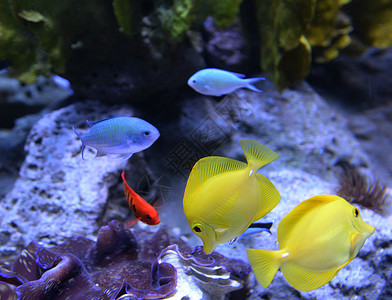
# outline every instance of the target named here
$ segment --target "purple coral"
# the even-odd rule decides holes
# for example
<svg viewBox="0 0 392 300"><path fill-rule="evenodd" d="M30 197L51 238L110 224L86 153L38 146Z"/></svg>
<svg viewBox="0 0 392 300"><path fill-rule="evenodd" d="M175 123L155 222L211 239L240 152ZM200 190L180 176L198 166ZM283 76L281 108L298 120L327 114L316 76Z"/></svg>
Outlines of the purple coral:
<svg viewBox="0 0 392 300"><path fill-rule="evenodd" d="M49 249L39 246L33 242L21 253L11 269L2 268L0 275L1 299L16 299L16 294L21 299L110 299L115 299L125 292L139 299L149 298L156 299L164 297L172 293L176 286L176 270L168 263L154 264L155 259L151 256L141 253L133 233L125 229L123 223L116 221L111 221L108 225L101 228L98 234L97 243L82 237L74 238L61 245ZM144 249L149 253L156 253L163 249L155 246L161 247L162 240L160 235L165 236L161 229L151 239L144 242Z"/></svg>
<svg viewBox="0 0 392 300"><path fill-rule="evenodd" d="M242 283L231 285L232 279L226 281L219 278L219 284L213 283L215 276L208 280L210 273L221 270L231 275L224 276L227 280L233 275L241 280L245 278L250 272L250 266L240 261L228 259L215 252L211 255L206 255L198 248L189 252L181 250L179 246L173 243L164 227L153 234L143 233L143 240L137 241L136 236L119 221L111 221L108 225L100 228L96 242L83 237L73 238L62 244L51 248L44 248L33 241L25 248L11 266L0 263L0 299L35 299L94 299L98 300L115 299L122 296L128 296L137 299L160 299L176 293L178 267L162 260L163 256L167 255L170 251L176 253L184 262L183 267L193 271L189 275L207 272L204 276L208 282L199 284L206 284L221 287L227 285L224 293L239 289ZM190 250L182 241L178 240L175 242L185 249Z"/></svg>

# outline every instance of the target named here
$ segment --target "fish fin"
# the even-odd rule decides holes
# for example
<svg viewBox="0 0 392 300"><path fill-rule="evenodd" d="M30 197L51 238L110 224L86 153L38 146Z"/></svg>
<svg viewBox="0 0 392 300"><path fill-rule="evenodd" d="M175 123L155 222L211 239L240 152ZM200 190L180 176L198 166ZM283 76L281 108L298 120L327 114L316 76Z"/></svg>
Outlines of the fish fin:
<svg viewBox="0 0 392 300"><path fill-rule="evenodd" d="M281 271L288 282L295 288L302 291L308 291L316 289L324 285L334 278L334 276L338 273L340 269L324 272L317 272L311 271L296 264L289 262L282 264Z"/></svg>
<svg viewBox="0 0 392 300"><path fill-rule="evenodd" d="M358 233L353 233L350 238L350 250L349 257L352 258L350 257L354 258L358 246L358 242L362 237L362 235Z"/></svg>
<svg viewBox="0 0 392 300"><path fill-rule="evenodd" d="M151 201L150 206L151 204L154 209L155 209L159 208L164 207L166 202L164 198L165 197L159 196L157 197Z"/></svg>
<svg viewBox="0 0 392 300"><path fill-rule="evenodd" d="M269 179L259 173L255 173L261 190L262 198L261 197L262 205L254 218L253 217L252 223L258 220L262 217L269 213L274 207L276 207L280 200L280 195L278 191Z"/></svg>
<svg viewBox="0 0 392 300"><path fill-rule="evenodd" d="M253 85L254 83L260 81L260 80L264 80L266 79L261 77L259 78L254 78L244 79L244 87L256 92L263 92L263 91L257 88Z"/></svg>
<svg viewBox="0 0 392 300"><path fill-rule="evenodd" d="M82 147L81 151L82 159L85 160L84 156L84 152L85 148L86 148L84 144L82 142Z"/></svg>
<svg viewBox="0 0 392 300"><path fill-rule="evenodd" d="M265 288L269 286L273 279L276 273L280 266L280 255L281 251L274 251L254 249L246 249L248 258L256 277L259 283Z"/></svg>
<svg viewBox="0 0 392 300"><path fill-rule="evenodd" d="M84 155L85 146L82 138L80 134L76 131L75 126L72 127L72 128L75 133L80 139L82 143L82 147L81 151L82 159L85 160Z"/></svg>
<svg viewBox="0 0 392 300"><path fill-rule="evenodd" d="M136 194L128 184L126 180L126 175L124 169L123 172L122 171L121 176L123 180L125 194L127 201L129 201L128 198L133 195L132 194L132 193Z"/></svg>
<svg viewBox="0 0 392 300"><path fill-rule="evenodd" d="M232 159L223 157L211 156L199 160L194 166L188 179L184 196L184 199L188 199L192 194L198 190L201 185L213 177L219 174L240 169L245 169L247 165L245 163Z"/></svg>
<svg viewBox="0 0 392 300"><path fill-rule="evenodd" d="M246 75L244 74L234 72L228 71L226 71L236 76L237 77L242 79L246 77Z"/></svg>
<svg viewBox="0 0 392 300"><path fill-rule="evenodd" d="M98 157L102 157L106 155L106 153L100 152L98 149L97 151L94 158Z"/></svg>
<svg viewBox="0 0 392 300"><path fill-rule="evenodd" d="M97 124L104 121L114 118L116 117L107 117L109 118L104 118L104 119L92 122L91 122L87 120L86 121L86 122L90 128L96 124Z"/></svg>
<svg viewBox="0 0 392 300"><path fill-rule="evenodd" d="M131 219L129 220L128 220L124 223L125 227L125 228L129 228L135 225L139 220L140 219Z"/></svg>
<svg viewBox="0 0 392 300"><path fill-rule="evenodd" d="M221 227L215 228L215 232L219 234L221 234L227 231L229 228L228 226L223 226L225 227Z"/></svg>
<svg viewBox="0 0 392 300"><path fill-rule="evenodd" d="M279 155L267 147L263 145L257 141L250 139L245 139L240 141L241 146L245 155L249 166L255 172L263 166L277 159Z"/></svg>
<svg viewBox="0 0 392 300"><path fill-rule="evenodd" d="M282 219L279 225L277 234L278 238L279 246L284 249L286 246L285 242L287 241L287 237L290 236L291 229L295 228L296 223L305 215L308 213L312 213L313 210L317 207L336 200L340 198L331 197L331 195L319 195L308 199L304 201L298 205L289 213Z"/></svg>
<svg viewBox="0 0 392 300"><path fill-rule="evenodd" d="M231 245L235 243L237 241L238 237L236 237L234 238L229 241L229 245Z"/></svg>
<svg viewBox="0 0 392 300"><path fill-rule="evenodd" d="M123 159L125 160L130 158L133 154L133 153L129 154L110 154L106 155L110 158L115 159ZM103 155L105 155L104 153Z"/></svg>

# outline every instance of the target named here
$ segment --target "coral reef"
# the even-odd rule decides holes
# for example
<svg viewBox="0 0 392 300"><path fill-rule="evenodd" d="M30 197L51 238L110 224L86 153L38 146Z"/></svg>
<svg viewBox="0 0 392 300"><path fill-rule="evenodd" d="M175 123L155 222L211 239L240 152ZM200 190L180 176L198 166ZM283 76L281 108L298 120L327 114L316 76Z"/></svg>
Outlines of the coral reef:
<svg viewBox="0 0 392 300"><path fill-rule="evenodd" d="M261 61L262 69L266 71L272 80L277 86L280 89L290 86L306 77L310 69L311 57L311 48L308 41L304 35L309 22L313 18L316 2L313 0L289 1L283 0L278 1L268 0L269 1L256 0L257 10L257 16L259 25L261 42Z"/></svg>
<svg viewBox="0 0 392 300"><path fill-rule="evenodd" d="M390 47L392 43L392 35L391 31L392 21L392 2L388 0L376 0L371 2L371 3L365 0L352 0L344 9L345 12L349 14L352 21L354 31L353 32L353 37L358 45L355 46L365 49L369 47L376 47L383 48Z"/></svg>
<svg viewBox="0 0 392 300"><path fill-rule="evenodd" d="M203 34L205 41L204 49L206 56L206 60L208 64L221 69L229 69L233 71L243 72L245 66L249 64L250 50L244 34L244 30L239 25L237 21L228 27L220 30L216 25L212 17L208 17L203 24Z"/></svg>
<svg viewBox="0 0 392 300"><path fill-rule="evenodd" d="M269 75L278 88L282 89L302 80L307 76L310 69L312 55L317 63L327 62L337 57L342 50L351 44L352 39L356 40L351 49L350 53L361 54L369 47L387 47L392 45L392 37L388 28L390 28L392 5L390 1L380 0L376 1L370 5L368 2L359 0L334 0L318 1L312 0L292 1L283 0L279 1L256 1L258 22L261 39L261 66Z"/></svg>
<svg viewBox="0 0 392 300"><path fill-rule="evenodd" d="M315 16L307 27L305 35L313 49L315 61L319 63L330 61L338 56L341 49L343 49L349 45L351 41L350 34L352 30L352 26L347 15L341 11L341 7L351 0L340 1L332 0L327 1L317 1L314 14Z"/></svg>
<svg viewBox="0 0 392 300"><path fill-rule="evenodd" d="M105 213L110 187L120 182L119 171L125 167L127 161L121 160L92 160L85 164L80 157L80 142L72 130L72 126L80 127L87 119L92 121L115 115L134 115L134 111L127 107L119 108L112 107L110 110L94 102L83 104L77 104L44 116L35 124L28 137L25 146L26 156L13 189L2 201L3 205L3 211L0 218L1 224L0 236L2 252L15 252L15 245L19 250L32 240L38 240L52 244L55 238L59 242L76 235L84 235L89 236L95 232ZM124 208L119 207L116 213L124 218L128 211L124 202ZM63 230L59 231L57 224L62 224ZM6 246L11 240L13 244L10 248ZM40 224L39 229L33 224ZM139 168L142 173L144 168ZM81 221L75 223L77 219Z"/></svg>
<svg viewBox="0 0 392 300"><path fill-rule="evenodd" d="M1 1L2 20L0 28L4 33L0 35L2 43L4 38L7 45L0 53L0 59L11 60L10 73L26 83L34 83L38 75L49 75L51 69L58 73L64 73L66 64L70 61L71 54L77 46L92 49L100 44L111 43L111 38L115 32L116 25L114 20L105 8L105 0L93 5L89 3L53 1L49 5L44 1L33 1L27 2L15 0L10 2Z"/></svg>
<svg viewBox="0 0 392 300"><path fill-rule="evenodd" d="M345 161L355 166L370 165L369 160L346 126L346 120L340 116L306 85L299 91L288 90L280 95L272 86L265 85L264 93L256 94L250 91L241 90L219 102L200 96L182 102L178 97L178 111L173 111L172 98L161 98L160 104L140 113L126 105L109 107L95 102L88 102L71 105L43 116L33 127L25 145L26 156L15 185L2 201L4 209L0 211L1 226L0 235L0 252L4 255L21 250L31 239L46 244L60 243L73 236L84 235L89 238L96 232L98 225L103 224L114 218L124 220L131 213L126 203L121 182L120 172L125 166L130 186L137 185L149 172L137 154L128 161L100 158L84 162L80 156L81 144L72 129L73 124L80 129L86 120L92 121L119 115L138 116L157 126L164 137L157 140L153 146L144 152L150 169L170 179L173 199L182 198L183 183L197 159L208 155L224 153L232 158L243 158L242 150L238 148L240 138L250 138L258 140L280 154L281 158L270 168L296 168L326 178L334 178L334 166ZM156 117L146 114L159 112ZM58 226L65 228L58 232ZM39 222L40 228L34 227Z"/></svg>
<svg viewBox="0 0 392 300"><path fill-rule="evenodd" d="M196 283L201 293L199 298L194 297L195 291L189 291L186 295L194 299L201 299L205 292L214 299L224 299L225 294L243 287L243 282L250 272L250 266L238 260L228 259L216 253L206 258L200 256L199 251L185 252L176 244L172 246L167 231L163 228L152 234L140 232L135 235L129 230L125 229L124 224L118 221L111 221L107 226L103 226L98 233L97 242L82 237L73 238L58 246L47 248L40 246L34 242L29 244L10 267L5 264L0 265L0 293L2 299L46 299L56 297L56 299L116 299L127 296L137 299L181 299L178 294L183 292L182 286L177 288L177 281L181 282L191 276L197 278ZM171 264L174 259L168 256L177 256L177 263ZM183 242L177 240L184 248L188 248ZM136 238L143 235L143 239Z"/></svg>

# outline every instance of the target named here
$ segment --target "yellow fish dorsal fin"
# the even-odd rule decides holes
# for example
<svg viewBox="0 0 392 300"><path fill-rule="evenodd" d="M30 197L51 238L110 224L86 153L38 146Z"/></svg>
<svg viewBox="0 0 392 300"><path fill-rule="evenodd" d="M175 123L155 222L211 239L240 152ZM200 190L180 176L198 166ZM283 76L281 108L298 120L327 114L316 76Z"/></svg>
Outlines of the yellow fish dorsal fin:
<svg viewBox="0 0 392 300"><path fill-rule="evenodd" d="M289 213L282 219L279 225L278 230L278 241L280 249L286 248L286 242L292 231L295 227L296 223L300 221L304 215L312 212L316 208L322 205L341 199L343 199L339 197L334 195L319 195L308 199L304 201L298 205Z"/></svg>
<svg viewBox="0 0 392 300"><path fill-rule="evenodd" d="M249 166L255 172L263 166L277 159L279 155L267 147L256 141L251 139L245 139L240 141L240 143Z"/></svg>
<svg viewBox="0 0 392 300"><path fill-rule="evenodd" d="M308 291L316 289L324 285L330 281L339 272L340 268L334 270L323 272L318 272L310 271L300 266L290 262L285 262L281 267L281 271L288 282L295 288L302 291Z"/></svg>
<svg viewBox="0 0 392 300"><path fill-rule="evenodd" d="M256 221L267 214L279 203L280 199L280 195L278 191L274 186L270 180L258 172L256 175L262 194L261 202L262 202L260 210L258 212L254 218L253 217L252 223Z"/></svg>
<svg viewBox="0 0 392 300"><path fill-rule="evenodd" d="M199 189L201 185L210 179L215 176L226 172L233 171L241 169L245 169L247 166L245 163L235 160L227 158L214 156L209 156L211 157L206 157L198 161L194 166L188 179L185 192L184 199L189 199L190 196Z"/></svg>

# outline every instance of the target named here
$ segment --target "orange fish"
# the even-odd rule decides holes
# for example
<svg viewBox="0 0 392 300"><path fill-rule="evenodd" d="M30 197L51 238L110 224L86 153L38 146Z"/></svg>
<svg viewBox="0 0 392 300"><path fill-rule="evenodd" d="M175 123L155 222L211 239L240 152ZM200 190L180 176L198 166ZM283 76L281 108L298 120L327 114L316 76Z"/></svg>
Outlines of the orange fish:
<svg viewBox="0 0 392 300"><path fill-rule="evenodd" d="M146 201L143 198L130 188L126 181L125 176L124 170L121 175L123 180L124 186L125 195L129 206L137 219L129 221L129 227L135 224L139 220L149 225L156 225L160 223L160 220L158 216L158 212Z"/></svg>

